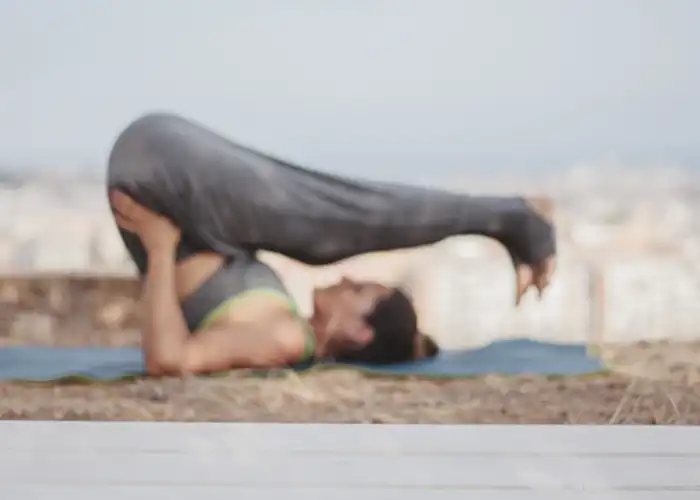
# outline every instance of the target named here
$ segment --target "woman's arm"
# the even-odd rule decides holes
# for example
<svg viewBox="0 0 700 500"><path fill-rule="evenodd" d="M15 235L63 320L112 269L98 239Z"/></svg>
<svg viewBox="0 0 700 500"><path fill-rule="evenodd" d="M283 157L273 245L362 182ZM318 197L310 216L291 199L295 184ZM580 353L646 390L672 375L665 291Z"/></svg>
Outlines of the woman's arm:
<svg viewBox="0 0 700 500"><path fill-rule="evenodd" d="M287 310L271 311L271 315L267 320L252 322L233 322L219 326L215 326L199 331L188 339L184 347L181 370L188 373L205 373L237 368L274 368L287 366L300 360L304 352L306 336L305 326L302 321Z"/></svg>
<svg viewBox="0 0 700 500"><path fill-rule="evenodd" d="M181 310L176 291L175 253L167 247L163 250L149 252L149 263L144 285L144 291L142 301L144 307L143 316L143 349L147 371L151 374L179 372L184 353L183 349L189 335L189 330Z"/></svg>
<svg viewBox="0 0 700 500"><path fill-rule="evenodd" d="M143 345L147 371L152 375L210 372L233 368L250 368L283 366L300 359L304 351L306 336L305 325L285 307L276 302L264 303L259 315L249 321L220 324L190 335L177 295L175 251L180 238L180 230L169 220L138 204L124 193L114 192L111 197L117 223L123 229L138 235L148 254L148 268L145 278L143 301L144 308Z"/></svg>
<svg viewBox="0 0 700 500"><path fill-rule="evenodd" d="M190 335L177 298L175 276L176 263L174 253L166 250L150 253L143 298L144 312L143 347L148 374L156 375L211 372L235 368L266 368L284 366L299 360L303 354L305 345L305 326L298 318L276 303L271 303L262 320L243 322L233 322L213 326Z"/></svg>

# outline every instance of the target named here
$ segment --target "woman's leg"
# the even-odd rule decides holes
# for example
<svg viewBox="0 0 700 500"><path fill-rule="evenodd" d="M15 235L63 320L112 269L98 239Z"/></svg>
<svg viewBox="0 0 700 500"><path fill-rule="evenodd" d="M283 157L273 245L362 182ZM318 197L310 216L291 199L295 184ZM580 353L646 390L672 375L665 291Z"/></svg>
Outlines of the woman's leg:
<svg viewBox="0 0 700 500"><path fill-rule="evenodd" d="M355 181L302 168L234 143L196 123L171 115L149 115L133 123L122 135L112 151L109 168L110 186L125 190L141 203L174 219L181 228L189 246L233 257L242 251L267 250L313 265L329 264L358 254L419 246L438 242L450 236L476 234L494 238L503 243L517 262L533 265L539 264L556 252L553 227L522 198L471 196L439 190L393 184ZM145 265L139 244L125 238L125 242L138 266Z"/></svg>
<svg viewBox="0 0 700 500"><path fill-rule="evenodd" d="M107 184L107 193L117 190L125 193L147 208L170 218L182 230L182 237L177 249L177 262L181 261L194 254L204 251L212 251L213 247L205 242L208 226L207 218L197 211L196 203L202 203L201 198L209 196L206 190L196 189L198 196L192 197L193 186L189 185L187 176L178 176L176 168L182 165L182 158L176 158L180 152L177 147L164 147L159 136L160 122L159 115L148 115L136 121L119 136L113 147L108 161ZM146 275L148 264L148 255L138 236L119 228L120 235L130 256L135 264L141 277ZM230 258L238 256L242 253L241 249L232 239L224 255ZM187 149L187 140L182 143Z"/></svg>

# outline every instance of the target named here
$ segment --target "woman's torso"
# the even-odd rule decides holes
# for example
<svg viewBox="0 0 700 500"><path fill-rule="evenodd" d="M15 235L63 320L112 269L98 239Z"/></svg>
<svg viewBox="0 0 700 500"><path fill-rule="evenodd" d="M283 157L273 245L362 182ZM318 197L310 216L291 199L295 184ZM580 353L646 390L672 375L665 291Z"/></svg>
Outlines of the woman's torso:
<svg viewBox="0 0 700 500"><path fill-rule="evenodd" d="M176 268L176 287L178 300L181 302L199 289L205 281L211 277L225 263L225 258L220 254L208 252L194 254L178 262Z"/></svg>
<svg viewBox="0 0 700 500"><path fill-rule="evenodd" d="M179 262L176 268L176 280L177 296L190 331L195 332L200 329L213 324L225 324L229 322L253 322L265 319L272 309L277 309L281 306L290 309L302 321L295 303L274 270L251 255L244 259L228 260L219 254L208 252L194 254ZM307 345L307 356L311 355L314 348L313 334L310 330Z"/></svg>

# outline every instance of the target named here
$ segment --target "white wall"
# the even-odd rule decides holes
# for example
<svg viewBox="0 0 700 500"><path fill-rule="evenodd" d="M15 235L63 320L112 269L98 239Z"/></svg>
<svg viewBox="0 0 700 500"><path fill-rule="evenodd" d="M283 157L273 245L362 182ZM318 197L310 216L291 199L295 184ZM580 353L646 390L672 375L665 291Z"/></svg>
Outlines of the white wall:
<svg viewBox="0 0 700 500"><path fill-rule="evenodd" d="M418 290L425 320L425 330L438 337L443 345L454 347L480 345L496 339L523 337L565 342L585 342L588 336L590 303L588 289L588 272L583 264L567 258L565 253L560 256L559 269L549 288L540 300L533 290L525 296L519 307L515 307L515 276L512 265L504 251L489 255L477 254L470 256L449 245L442 245L434 248L423 266L412 277L412 288Z"/></svg>
<svg viewBox="0 0 700 500"><path fill-rule="evenodd" d="M525 337L562 342L632 342L640 340L700 340L700 268L692 261L672 256L646 255L620 255L593 262L587 262L561 252L557 275L541 301L533 294L528 295L518 309L513 306L514 274L507 257L458 257L448 248L444 247L433 255L433 265L423 268L415 286L423 291L421 296L430 330L446 345L457 346L479 345L500 338Z"/></svg>
<svg viewBox="0 0 700 500"><path fill-rule="evenodd" d="M606 341L624 342L642 338L650 340L669 339L683 339L687 340L700 338L700 270L693 262L669 256L644 255L632 257L620 257L609 260L603 264L604 292L605 296L601 298L604 305L604 329Z"/></svg>

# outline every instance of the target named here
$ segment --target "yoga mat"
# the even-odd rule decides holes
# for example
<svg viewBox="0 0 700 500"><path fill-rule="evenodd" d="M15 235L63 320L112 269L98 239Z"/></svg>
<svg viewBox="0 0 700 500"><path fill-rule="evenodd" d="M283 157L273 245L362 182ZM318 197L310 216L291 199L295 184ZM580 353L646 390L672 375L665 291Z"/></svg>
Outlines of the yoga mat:
<svg viewBox="0 0 700 500"><path fill-rule="evenodd" d="M388 366L376 366L354 365L353 367L370 374L393 376L414 376L454 378L493 374L579 375L605 372L605 367L600 359L589 355L584 345L565 345L518 339L495 342L480 349L444 351L437 358ZM145 372L140 350L117 348L71 348L11 347L0 349L0 380L47 382L74 378L101 381L110 381L141 376ZM325 363L298 369L304 371L320 368L346 367L351 366Z"/></svg>

